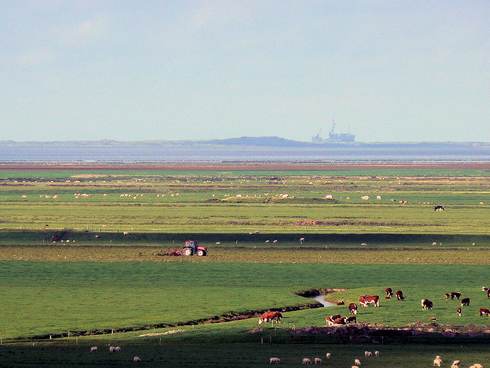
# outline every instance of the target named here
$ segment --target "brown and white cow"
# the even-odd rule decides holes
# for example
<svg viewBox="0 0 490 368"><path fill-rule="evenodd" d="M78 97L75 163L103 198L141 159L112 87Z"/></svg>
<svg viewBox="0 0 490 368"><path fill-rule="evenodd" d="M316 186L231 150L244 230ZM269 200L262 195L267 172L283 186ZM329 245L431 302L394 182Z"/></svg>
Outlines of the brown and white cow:
<svg viewBox="0 0 490 368"><path fill-rule="evenodd" d="M433 302L428 299L422 299L421 301L421 305L424 310L431 310L433 307Z"/></svg>
<svg viewBox="0 0 490 368"><path fill-rule="evenodd" d="M348 307L350 314L355 315L357 314L358 308L357 304L353 303L350 303Z"/></svg>
<svg viewBox="0 0 490 368"><path fill-rule="evenodd" d="M328 326L341 325L345 325L345 317L343 317L340 315L333 315L325 317L326 325Z"/></svg>
<svg viewBox="0 0 490 368"><path fill-rule="evenodd" d="M275 311L268 311L270 312L266 312L260 315L258 323L260 326L260 324L269 322L276 323L280 322L283 316L282 317L282 313Z"/></svg>
<svg viewBox="0 0 490 368"><path fill-rule="evenodd" d="M490 309L486 308L480 308L479 313L480 316L489 316L490 314Z"/></svg>
<svg viewBox="0 0 490 368"><path fill-rule="evenodd" d="M391 299L393 295L393 291L392 288L386 288L385 291L385 299Z"/></svg>
<svg viewBox="0 0 490 368"><path fill-rule="evenodd" d="M453 300L455 299L459 300L461 296L461 294L460 292L456 292L452 291L454 292L449 292L444 295L446 299L450 299Z"/></svg>
<svg viewBox="0 0 490 368"><path fill-rule="evenodd" d="M359 303L364 307L368 307L369 304L373 304L375 307L379 307L379 301L380 299L378 295L363 295L359 297Z"/></svg>
<svg viewBox="0 0 490 368"><path fill-rule="evenodd" d="M405 298L403 293L402 290L399 290L395 292L396 296L396 297L398 301L403 301Z"/></svg>

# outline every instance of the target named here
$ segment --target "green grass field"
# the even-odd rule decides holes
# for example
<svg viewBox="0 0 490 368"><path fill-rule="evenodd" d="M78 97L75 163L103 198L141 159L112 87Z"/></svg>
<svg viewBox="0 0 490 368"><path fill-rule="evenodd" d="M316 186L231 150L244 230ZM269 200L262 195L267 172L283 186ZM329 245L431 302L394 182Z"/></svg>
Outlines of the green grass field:
<svg viewBox="0 0 490 368"><path fill-rule="evenodd" d="M257 318L218 323L156 328L152 325L186 323L202 319L217 319L230 312L240 313L313 303L294 292L314 288L346 288L326 297L331 301L356 302L359 295L368 293L383 296L384 288L402 289L408 298L403 302L381 300L381 308L360 309L358 322L372 326L403 327L419 323L427 327L435 321L441 329L453 328L464 333L489 330L490 319L478 316L479 307L490 307L490 301L480 289L490 284L490 183L487 170L459 169L392 169L311 171L158 171L86 170L0 171L0 362L9 367L60 366L128 366L133 355L142 356L141 366L222 366L251 367L266 366L268 356L281 356L284 366L299 366L302 356L316 356L332 350L334 357L328 365L349 367L354 357L366 350L383 350L381 359L364 362L363 367L428 367L435 354L469 363L489 362L490 348L480 344L489 339L454 340L458 345L439 345L453 340L436 336L410 340L411 345L336 345L338 338L310 335L292 336L291 330L323 326L326 314L348 314L345 305L288 312L278 328L267 326L256 334ZM210 246L210 256L203 258L160 257L154 254L164 247L180 247L181 241L190 236ZM117 333L32 342L32 336L115 328ZM460 318L456 314L457 303L442 298L447 291L460 291L472 301ZM419 304L422 298L430 298L435 304L433 311L423 311ZM108 343L120 344L124 351L117 355L106 352ZM63 232L63 242L51 243L51 236ZM102 350L96 354L87 353L89 346L96 344ZM447 206L444 212L433 212L435 203Z"/></svg>

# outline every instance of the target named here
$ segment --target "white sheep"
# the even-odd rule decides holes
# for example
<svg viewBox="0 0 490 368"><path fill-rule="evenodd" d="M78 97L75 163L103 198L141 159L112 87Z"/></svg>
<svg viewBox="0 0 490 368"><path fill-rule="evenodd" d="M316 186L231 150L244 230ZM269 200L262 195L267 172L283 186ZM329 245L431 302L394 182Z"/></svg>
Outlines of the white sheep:
<svg viewBox="0 0 490 368"><path fill-rule="evenodd" d="M361 362L360 359L356 358L354 361L354 365L358 366L359 367L361 366Z"/></svg>
<svg viewBox="0 0 490 368"><path fill-rule="evenodd" d="M468 368L484 368L484 367L483 365L479 363L476 363L472 365Z"/></svg>
<svg viewBox="0 0 490 368"><path fill-rule="evenodd" d="M141 358L138 356L134 356L133 358L133 362L141 362Z"/></svg>
<svg viewBox="0 0 490 368"><path fill-rule="evenodd" d="M320 364L322 364L322 359L318 357L315 357L314 359L314 363L315 365Z"/></svg>
<svg viewBox="0 0 490 368"><path fill-rule="evenodd" d="M269 362L269 364L280 364L281 361L279 357L270 357Z"/></svg>
<svg viewBox="0 0 490 368"><path fill-rule="evenodd" d="M302 360L302 364L305 365L311 365L312 363L311 359L309 358L304 357Z"/></svg>
<svg viewBox="0 0 490 368"><path fill-rule="evenodd" d="M438 355L434 358L433 365L434 367L438 366L436 367L441 367L442 362L443 362L442 358Z"/></svg>
<svg viewBox="0 0 490 368"><path fill-rule="evenodd" d="M460 360L457 360L453 361L453 362L451 366L451 368L460 368L461 361Z"/></svg>

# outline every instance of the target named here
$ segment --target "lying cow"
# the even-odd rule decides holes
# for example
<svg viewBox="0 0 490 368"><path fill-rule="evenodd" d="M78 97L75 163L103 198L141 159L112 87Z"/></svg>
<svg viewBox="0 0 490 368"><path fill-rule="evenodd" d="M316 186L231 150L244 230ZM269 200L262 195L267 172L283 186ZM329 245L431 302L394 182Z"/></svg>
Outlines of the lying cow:
<svg viewBox="0 0 490 368"><path fill-rule="evenodd" d="M445 298L448 299L454 300L455 299L459 300L461 296L461 293L459 292L449 292L444 294Z"/></svg>
<svg viewBox="0 0 490 368"><path fill-rule="evenodd" d="M403 292L401 290L397 290L399 291L396 291L396 297L398 301L403 301L405 298Z"/></svg>
<svg viewBox="0 0 490 368"><path fill-rule="evenodd" d="M470 298L463 298L461 301L461 305L462 307L465 306L469 306L470 304Z"/></svg>
<svg viewBox="0 0 490 368"><path fill-rule="evenodd" d="M489 316L490 314L490 309L486 308L480 308L479 313L480 316Z"/></svg>
<svg viewBox="0 0 490 368"><path fill-rule="evenodd" d="M357 314L358 308L357 304L353 303L350 303L348 307L350 314L355 315Z"/></svg>
<svg viewBox="0 0 490 368"><path fill-rule="evenodd" d="M393 295L393 291L392 288L386 288L385 291L385 299L391 299Z"/></svg>
<svg viewBox="0 0 490 368"><path fill-rule="evenodd" d="M424 310L431 310L433 307L433 302L428 299L422 299L421 301L421 305Z"/></svg>
<svg viewBox="0 0 490 368"><path fill-rule="evenodd" d="M272 322L272 323L276 322L276 323L280 322L283 316L282 317L282 313L275 311L268 311L270 312L266 312L260 315L258 323L260 325L263 323Z"/></svg>
<svg viewBox="0 0 490 368"><path fill-rule="evenodd" d="M357 319L356 316L350 316L348 317L344 317L344 323L346 324L357 323Z"/></svg>
<svg viewBox="0 0 490 368"><path fill-rule="evenodd" d="M325 317L326 325L328 326L341 325L346 325L345 318L340 315L332 315L330 316Z"/></svg>
<svg viewBox="0 0 490 368"><path fill-rule="evenodd" d="M368 307L369 304L373 304L375 307L379 307L379 301L380 299L378 295L363 295L359 297L359 303L364 307Z"/></svg>

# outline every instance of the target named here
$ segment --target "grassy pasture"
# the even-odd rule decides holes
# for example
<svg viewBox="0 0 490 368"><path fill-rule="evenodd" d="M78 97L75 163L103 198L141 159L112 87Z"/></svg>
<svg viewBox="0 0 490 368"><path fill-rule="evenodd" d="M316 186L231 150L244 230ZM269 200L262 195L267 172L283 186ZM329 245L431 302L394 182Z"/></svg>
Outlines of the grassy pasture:
<svg viewBox="0 0 490 368"><path fill-rule="evenodd" d="M97 353L88 353L89 345L85 344L76 345L73 343L60 345L52 344L41 344L35 347L25 345L0 347L0 359L11 368L48 366L56 368L70 366L97 367L126 367L132 365L131 360L135 354L144 359L137 366L146 367L266 367L270 356L278 356L282 358L281 366L290 367L300 367L302 357L325 356L326 352L332 352L332 358L324 364L335 367L351 367L354 357L361 357L364 367L375 368L393 367L410 368L430 367L436 354L441 355L447 367L455 359L463 360L463 367L479 362L484 364L490 362L490 351L487 345L446 346L434 345L408 345L360 346L304 344L274 344L231 344L227 343L202 345L176 343L160 345L157 341L120 343L123 351L118 354L110 354L101 344ZM382 351L379 359L363 359L364 350L376 350Z"/></svg>
<svg viewBox="0 0 490 368"><path fill-rule="evenodd" d="M481 324L488 322L477 315L478 307L490 304L479 288L490 280L489 266L445 265L393 265L284 264L226 263L192 263L118 262L114 263L72 262L37 262L1 261L0 266L0 299L2 303L1 335L5 338L80 329L113 328L164 322L177 322L209 317L231 311L242 311L306 303L308 299L297 296L292 292L317 287L340 287L352 289L353 295L369 291L381 293L386 286L405 289L408 299L401 314L392 302L377 310L370 309L361 315L364 322L378 322L384 319L387 325L399 325L426 319L428 314L420 311L419 298L426 297L434 300L436 308L430 315L436 315L441 322L454 323L454 306L442 301L442 292L452 290L461 290L473 298L473 303L459 323ZM323 325L324 310L311 310L294 314L298 325ZM251 326L256 321L248 321Z"/></svg>

